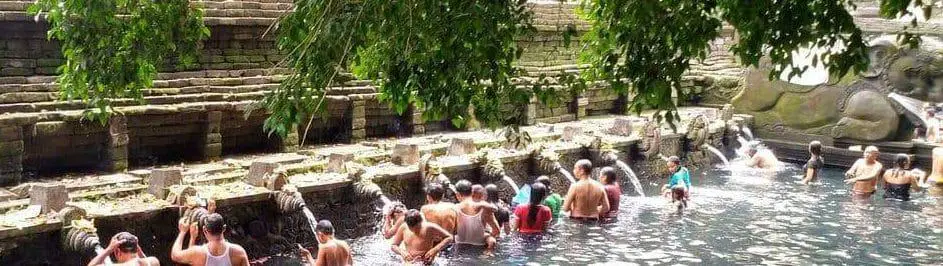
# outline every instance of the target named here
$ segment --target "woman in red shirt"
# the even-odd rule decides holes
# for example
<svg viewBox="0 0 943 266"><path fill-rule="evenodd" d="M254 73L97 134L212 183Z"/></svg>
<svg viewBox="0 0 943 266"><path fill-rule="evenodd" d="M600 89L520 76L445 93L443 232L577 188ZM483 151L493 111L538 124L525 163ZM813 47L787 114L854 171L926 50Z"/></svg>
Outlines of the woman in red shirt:
<svg viewBox="0 0 943 266"><path fill-rule="evenodd" d="M523 204L516 207L514 212L515 216L513 226L515 230L521 233L542 233L547 229L552 218L551 209L541 204L548 193L548 188L540 182L531 185L531 192L529 204Z"/></svg>

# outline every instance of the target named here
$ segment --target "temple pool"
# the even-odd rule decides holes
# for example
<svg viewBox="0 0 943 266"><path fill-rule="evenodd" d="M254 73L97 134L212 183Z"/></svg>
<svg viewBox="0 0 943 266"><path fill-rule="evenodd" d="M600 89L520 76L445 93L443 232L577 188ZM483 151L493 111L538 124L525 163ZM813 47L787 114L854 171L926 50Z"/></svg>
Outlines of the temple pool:
<svg viewBox="0 0 943 266"><path fill-rule="evenodd" d="M940 264L943 251L943 201L924 196L923 192L916 192L911 203L883 200L881 189L870 201L851 200L849 186L842 182L842 170L826 169L816 185L806 186L799 184L799 168L790 167L775 174L736 168L732 169L715 169L692 172L692 181L695 185L690 208L680 213L657 193L663 181L645 182L646 197L622 196L618 221L606 224L582 224L565 220L553 226L553 231L541 237L505 236L499 243L499 247L494 257L480 257L480 251L464 252L460 250L438 257L437 264L445 265L600 264L672 265L677 264L767 264L790 265L827 264ZM398 265L399 261L390 250L388 242L377 234L350 240L356 263L372 265ZM624 194L632 193L632 187L623 185Z"/></svg>

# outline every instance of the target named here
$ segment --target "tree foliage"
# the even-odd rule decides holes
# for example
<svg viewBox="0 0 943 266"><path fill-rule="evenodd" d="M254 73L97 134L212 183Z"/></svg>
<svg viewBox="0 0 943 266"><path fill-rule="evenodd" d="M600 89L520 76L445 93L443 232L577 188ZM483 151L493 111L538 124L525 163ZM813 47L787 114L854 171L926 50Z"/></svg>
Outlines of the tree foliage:
<svg viewBox="0 0 943 266"><path fill-rule="evenodd" d="M38 0L27 10L32 14L45 17L51 26L48 32L49 38L58 40L66 62L58 68L59 74L58 81L61 98L69 100L81 100L91 108L86 111L86 117L106 123L112 111L112 100L129 98L143 101L142 90L149 87L165 60L176 59L179 64L186 66L196 61L199 42L209 36L209 29L203 25L203 11L186 0L141 1L137 0Z"/></svg>
<svg viewBox="0 0 943 266"><path fill-rule="evenodd" d="M823 63L833 75L842 76L850 72L855 73L865 70L868 64L867 45L848 10L856 8L852 0L819 0L797 1L769 0L663 0L657 1L633 0L582 0L580 13L591 23L591 29L584 36L584 49L581 59L593 66L587 75L590 79L608 81L615 89L635 96L630 107L637 112L649 108L666 111L664 117L670 122L677 118L676 107L672 100L672 92L684 99L680 80L693 60L703 60L709 55L711 41L718 37L725 22L735 30L736 40L730 50L745 66L758 66L761 58L767 55L775 67L770 74L771 79L786 71L791 75L801 74L807 67L793 64L794 52L801 48L816 47L845 47L820 54L813 59L813 65ZM929 17L932 5L919 0L881 0L880 15L889 19L909 14L908 7L915 7ZM902 29L901 42L915 44L917 37ZM910 27L917 26L915 16Z"/></svg>
<svg viewBox="0 0 943 266"><path fill-rule="evenodd" d="M509 103L526 103L534 91L514 85L512 78L520 75L521 71L514 63L523 54L517 39L533 31L532 14L523 1L408 0L398 1L368 0L357 1L339 0L296 0L296 10L277 22L278 48L288 53L284 64L296 70L281 86L266 97L263 104L272 113L265 123L267 131L285 134L294 125L305 123L303 119L319 110L327 88L336 85L342 72L351 71L358 78L375 80L382 99L388 101L398 113L403 113L411 105L421 108L426 119L450 118L455 125L465 125L471 105L478 119L491 127L520 117L517 113L502 112L502 105Z"/></svg>

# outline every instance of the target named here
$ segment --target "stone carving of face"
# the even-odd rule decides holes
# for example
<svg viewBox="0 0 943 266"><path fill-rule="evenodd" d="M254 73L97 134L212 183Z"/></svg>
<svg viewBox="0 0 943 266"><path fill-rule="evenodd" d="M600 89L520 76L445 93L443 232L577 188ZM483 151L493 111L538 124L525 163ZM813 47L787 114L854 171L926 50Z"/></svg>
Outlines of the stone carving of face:
<svg viewBox="0 0 943 266"><path fill-rule="evenodd" d="M887 70L886 83L893 92L910 97L931 102L943 102L943 57L938 53L920 50L909 50L901 52L899 57L888 65Z"/></svg>

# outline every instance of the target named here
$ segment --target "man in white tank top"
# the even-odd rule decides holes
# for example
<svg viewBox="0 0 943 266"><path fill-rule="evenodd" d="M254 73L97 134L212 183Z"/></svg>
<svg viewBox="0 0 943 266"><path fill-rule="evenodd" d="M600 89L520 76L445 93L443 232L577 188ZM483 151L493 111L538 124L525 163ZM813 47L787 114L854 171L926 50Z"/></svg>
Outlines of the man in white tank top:
<svg viewBox="0 0 943 266"><path fill-rule="evenodd" d="M208 215L204 218L204 223L203 230L207 240L206 245L188 247L186 250L182 248L184 238L188 231L191 221L187 221L183 218L178 225L179 233L172 248L171 257L174 262L182 264L188 264L194 266L248 266L249 264L246 252L241 246L226 241L224 235L226 230L226 226L222 216L216 212Z"/></svg>
<svg viewBox="0 0 943 266"><path fill-rule="evenodd" d="M488 203L476 202L472 196L472 185L470 181L466 180L461 180L455 184L460 203L456 207L458 214L458 221L456 229L455 240L456 244L466 244L486 247L486 254L490 255L494 250L496 242L496 235L500 233L500 228L494 215L494 206ZM484 230L486 226L492 229L489 231ZM495 232L494 236L488 232Z"/></svg>

